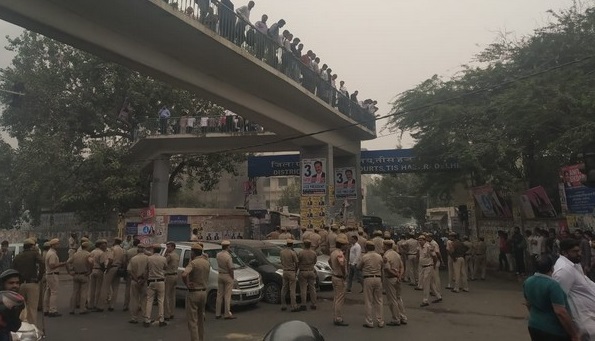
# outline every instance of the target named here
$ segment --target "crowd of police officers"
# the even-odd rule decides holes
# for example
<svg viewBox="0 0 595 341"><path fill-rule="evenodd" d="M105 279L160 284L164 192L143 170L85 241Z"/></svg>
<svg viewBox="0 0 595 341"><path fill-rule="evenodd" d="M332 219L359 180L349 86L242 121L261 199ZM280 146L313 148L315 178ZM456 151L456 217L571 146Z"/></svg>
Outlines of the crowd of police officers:
<svg viewBox="0 0 595 341"><path fill-rule="evenodd" d="M383 294L386 294L391 320L385 325L396 326L408 323L403 303L401 284L405 282L423 292L420 306L425 307L430 305L430 296L434 297L432 303L442 303L441 286L439 272L441 265L448 264L448 283L446 287L454 293L469 292L468 274L473 281L479 273L481 281L485 279L487 247L482 237L474 244L465 236L462 242L456 233L450 232L444 241L434 239L433 233L425 233L402 235L396 243L390 232L374 231L371 237L360 227L347 227L334 224L329 227L309 229L302 227L301 239L304 243L304 249L298 254L293 249L293 236L283 227L269 234L266 238L286 240L287 247L280 253L283 270L282 298L289 292L291 312L306 310L305 298L301 306L297 307L295 295L298 280L301 293L305 293L307 287L313 286L315 274L313 270L317 255L326 254L330 256L329 261L332 273L334 325L347 326L342 314L346 293L351 292L353 278L361 284L365 308L364 328L385 327L383 314ZM310 290L311 309L316 309L316 291ZM286 301L282 300L282 310L286 310ZM438 242L445 245L442 249Z"/></svg>
<svg viewBox="0 0 595 341"><path fill-rule="evenodd" d="M456 233L449 233L443 252L431 233L401 235L397 242L389 232L374 231L373 236L368 236L361 227L347 227L334 224L324 228L302 228L303 249L298 253L293 248L293 235L283 227L271 232L266 238L286 240L286 247L279 253L283 272L282 298L289 296L289 311L295 312L308 310L307 299L311 310L317 309L316 272L317 255L329 254L329 265L332 271L334 325L347 326L342 314L346 293L351 292L353 279L361 284L365 308L364 328L384 327L383 295L385 293L391 317L386 325L397 326L408 323L403 303L401 283L407 282L422 293L421 308L430 305L430 296L434 296L432 303L442 303L439 269L442 263L448 265L448 283L446 287L456 293L469 290L467 277L485 279L486 245L482 238L472 244L466 236L461 241ZM68 261L62 262L58 258L59 239L53 239L45 243L40 253L35 239L30 238L23 241L23 252L13 258L12 268L0 274L3 289L20 292L26 302L26 308L20 318L24 321L38 326L37 315L38 306L44 317L52 318L61 316L57 309L60 272L72 275L72 293L69 306L71 315L114 310L122 277L126 286L123 309L131 314L128 323L149 327L154 324L163 327L174 315L176 298L175 291L180 260L173 242L167 242L163 253L159 244L144 245L137 238L123 248L121 239L116 237L110 247L105 239L98 240L93 244L85 236L78 241L75 234L69 239ZM186 315L192 341L204 340L204 322L210 264L200 241L191 244L191 259L180 276L186 286ZM222 250L216 257L219 275L215 318L229 320L237 318L231 313L231 294L235 281L229 240L221 242ZM296 305L296 287L298 283L303 297L300 306ZM151 310L157 300L157 316L153 319ZM282 299L280 310L288 310L286 299ZM7 287L16 277L19 285Z"/></svg>

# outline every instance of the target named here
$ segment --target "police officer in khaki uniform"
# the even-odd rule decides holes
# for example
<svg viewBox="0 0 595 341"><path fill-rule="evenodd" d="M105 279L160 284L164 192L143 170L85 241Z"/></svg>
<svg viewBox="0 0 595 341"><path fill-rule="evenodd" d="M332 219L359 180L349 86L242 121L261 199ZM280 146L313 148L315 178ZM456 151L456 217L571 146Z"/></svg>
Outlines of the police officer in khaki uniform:
<svg viewBox="0 0 595 341"><path fill-rule="evenodd" d="M308 237L312 231L311 231L304 226L300 226L301 233L300 240L303 241L308 238Z"/></svg>
<svg viewBox="0 0 595 341"><path fill-rule="evenodd" d="M307 240L309 240L311 244L311 250L315 252L317 254L323 254L320 250L321 236L316 232L319 231L319 228L314 228L310 234L308 236Z"/></svg>
<svg viewBox="0 0 595 341"><path fill-rule="evenodd" d="M440 267L443 262L443 258L440 249L439 245L433 237L433 233L426 233L426 239L430 246L432 250L436 255L437 260L433 268L432 283L434 289L435 287L434 296L436 293L436 291L440 292L441 288L440 271Z"/></svg>
<svg viewBox="0 0 595 341"><path fill-rule="evenodd" d="M393 248L394 244L393 240L385 240L383 242L385 251L383 256L384 264L384 271L383 286L387 297L389 309L391 313L392 319L387 325L392 326L398 326L407 323L407 318L404 313L404 307L401 295L401 281L404 271L403 263L401 257Z"/></svg>
<svg viewBox="0 0 595 341"><path fill-rule="evenodd" d="M341 236L343 239L343 237L349 240L349 239L346 232L347 232L347 230L346 226L342 225L339 228L339 232L337 233L337 237Z"/></svg>
<svg viewBox="0 0 595 341"><path fill-rule="evenodd" d="M120 276L118 276L118 270L123 267L125 260L125 250L121 247L122 239L116 236L112 248L106 253L107 259L106 270L102 282L100 301L97 303L99 310L103 310L108 305L107 311L114 311L114 304L117 300L118 296L120 281Z"/></svg>
<svg viewBox="0 0 595 341"><path fill-rule="evenodd" d="M283 270L281 296L281 310L283 311L287 310L286 301L286 297L289 290L290 302L290 310L293 312L297 312L301 310L297 307L296 298L296 273L298 265L298 259L297 254L293 249L293 239L286 239L286 246L280 253L280 259Z"/></svg>
<svg viewBox="0 0 595 341"><path fill-rule="evenodd" d="M79 314L83 315L88 313L85 303L89 294L89 275L93 267L93 263L89 257L90 253L88 248L92 245L88 242L82 242L80 248L81 250L74 253L70 256L66 262L66 269L72 277L72 294L70 297L70 315L74 315L75 310L78 304L79 309Z"/></svg>
<svg viewBox="0 0 595 341"><path fill-rule="evenodd" d="M279 239L279 235L281 234L281 230L279 226L277 226L276 230L272 231L265 237L270 240L275 240Z"/></svg>
<svg viewBox="0 0 595 341"><path fill-rule="evenodd" d="M43 265L40 269L41 277L40 285L39 286L40 290L39 294L38 311L39 311L43 310L44 314L47 314L47 309L44 305L44 300L45 290L47 286L47 283L45 273L45 259L47 255L47 253L50 248L49 242L50 241L46 242L42 245L42 255Z"/></svg>
<svg viewBox="0 0 595 341"><path fill-rule="evenodd" d="M178 275L177 271L179 264L180 257L175 251L176 245L175 243L170 241L171 242L166 243L166 248L165 257L167 261L167 267L165 275L165 320L167 321L174 318L175 307L176 297L176 289L175 291Z"/></svg>
<svg viewBox="0 0 595 341"><path fill-rule="evenodd" d="M373 233L373 237L371 241L373 242L374 246L375 246L373 251L381 255L383 254L384 250L383 246L383 242L382 231L376 229Z"/></svg>
<svg viewBox="0 0 595 341"><path fill-rule="evenodd" d="M96 241L94 250L89 254L93 262L93 268L90 276L88 308L95 312L101 312L104 310L99 308L100 302L101 290L103 281L105 268L107 260L107 242L104 238ZM83 302L79 303L83 305Z"/></svg>
<svg viewBox="0 0 595 341"><path fill-rule="evenodd" d="M334 249L329 258L329 264L332 270L332 284L334 292L333 308L334 312L334 324L337 326L347 326L349 325L343 321L342 310L346 292L345 283L347 271L347 261L342 249L344 247L348 245L348 240L343 238L338 238L335 242Z"/></svg>
<svg viewBox="0 0 595 341"><path fill-rule="evenodd" d="M310 304L311 302L310 308L315 311L317 307L316 279L315 265L317 261L317 256L316 252L312 250L310 240L304 240L304 248L298 255L299 280L301 299L301 305L300 309L305 311L306 309L307 296L309 291Z"/></svg>
<svg viewBox="0 0 595 341"><path fill-rule="evenodd" d="M221 241L222 251L217 254L216 258L218 266L218 288L216 302L216 310L215 314L217 319L221 318L221 313L222 305L224 308L223 315L224 319L233 319L237 318L231 313L231 303L232 289L235 281L232 257L229 251L230 244L230 240Z"/></svg>
<svg viewBox="0 0 595 341"><path fill-rule="evenodd" d="M131 285L132 280L128 270L127 270L126 274L125 283L125 295L124 300L123 311L128 311L130 303ZM135 238L132 243L132 247L126 251L125 264L125 270L128 269L128 264L133 257L137 255L138 251L138 247L140 243L140 240ZM144 245L143 248L144 251Z"/></svg>
<svg viewBox="0 0 595 341"><path fill-rule="evenodd" d="M39 269L42 269L44 265L40 254L35 246L35 241L32 239L26 239L23 243L23 249L25 250L15 257L12 264L12 268L19 272L21 277L21 284L18 292L26 299L26 319L23 321L36 325L37 319L37 310L39 302L39 283L40 273Z"/></svg>
<svg viewBox="0 0 595 341"><path fill-rule="evenodd" d="M137 254L132 256L128 261L127 270L129 276L131 280L130 295L130 310L131 318L128 323L134 324L138 324L140 320L145 314L147 287L146 278L147 280L147 271L146 273L148 257L145 253L145 246L142 244L138 244L137 249Z"/></svg>
<svg viewBox="0 0 595 341"><path fill-rule="evenodd" d="M158 311L158 319L160 328L168 324L164 321L165 272L167 265L167 261L164 256L160 255L161 247L159 244L154 244L147 248L150 253L147 259L147 295L145 311L145 320L143 324L144 327L150 327L151 321L152 309L155 297L157 295Z"/></svg>
<svg viewBox="0 0 595 341"><path fill-rule="evenodd" d="M375 252L375 243L369 240L366 244L366 253L362 255L361 260L357 267L362 271L364 294L365 316L365 322L363 326L367 328L374 328L374 319L380 329L384 326L383 311L382 282L381 278L384 262L382 257L379 253Z"/></svg>
<svg viewBox="0 0 595 341"><path fill-rule="evenodd" d="M74 315L78 302L80 307L79 314L83 315L88 313L85 304L88 294L89 275L92 271L93 263L90 257L90 252L87 250L91 247L89 242L83 242L81 245L81 251L76 251L67 261L67 268L68 272L72 277L73 289L70 302L70 315Z"/></svg>
<svg viewBox="0 0 595 341"><path fill-rule="evenodd" d="M281 227L281 233L277 239L280 240L294 239L293 238L293 236L288 231L286 227Z"/></svg>
<svg viewBox="0 0 595 341"><path fill-rule="evenodd" d="M454 260L452 256L454 239L456 235L456 233L452 232L450 232L448 236L448 240L446 242L446 249L448 256L447 264L448 268L448 283L446 287L446 289L452 289L454 285L455 281Z"/></svg>
<svg viewBox="0 0 595 341"><path fill-rule="evenodd" d="M321 252L326 255L330 255L330 250L328 241L328 237L329 231L328 233L329 227L325 224L321 230L320 228L318 232L317 232L320 236L320 244L319 242L320 247L319 247Z"/></svg>
<svg viewBox="0 0 595 341"><path fill-rule="evenodd" d="M58 317L62 315L57 312L57 299L59 284L59 268L65 266L66 262L60 262L57 253L57 248L59 247L60 243L59 239L53 239L49 242L50 248L46 256L45 261L46 277L47 285L44 296L44 307L48 313L47 317Z"/></svg>
<svg viewBox="0 0 595 341"><path fill-rule="evenodd" d="M421 270L420 277L420 281L423 291L423 295L422 302L420 306L424 307L429 305L430 290L434 292L437 298L432 303L438 303L442 301L442 298L439 291L434 286L432 279L434 272L434 266L437 261L436 253L434 251L430 243L428 243L424 235L419 235L418 240L420 245L419 260L419 265Z"/></svg>
<svg viewBox="0 0 595 341"><path fill-rule="evenodd" d="M329 247L329 251L332 255L332 253L336 248L336 241L338 229L338 227L336 224L332 224L330 229L332 230L328 233L327 239Z"/></svg>
<svg viewBox="0 0 595 341"><path fill-rule="evenodd" d="M484 237L479 237L479 239L474 250L475 254L475 262L474 271L475 271L472 275L471 279L474 280L477 278L477 274L480 273L480 279L485 281L486 271L486 260L487 246L485 242Z"/></svg>
<svg viewBox="0 0 595 341"><path fill-rule="evenodd" d="M185 284L188 291L186 298L186 317L191 341L200 341L204 340L204 319L207 294L206 292L210 270L210 262L202 256L203 247L198 242L191 245L191 261L186 267L181 276Z"/></svg>
<svg viewBox="0 0 595 341"><path fill-rule="evenodd" d="M358 240L357 242L360 246L362 254L363 253L365 253L365 245L367 241L367 240L364 236L364 231L361 227L358 231Z"/></svg>
<svg viewBox="0 0 595 341"><path fill-rule="evenodd" d="M407 253L406 266L408 277L410 282L409 285L412 286L416 286L418 282L418 261L419 245L418 241L414 239L414 235L409 233L409 237L406 242L407 248Z"/></svg>

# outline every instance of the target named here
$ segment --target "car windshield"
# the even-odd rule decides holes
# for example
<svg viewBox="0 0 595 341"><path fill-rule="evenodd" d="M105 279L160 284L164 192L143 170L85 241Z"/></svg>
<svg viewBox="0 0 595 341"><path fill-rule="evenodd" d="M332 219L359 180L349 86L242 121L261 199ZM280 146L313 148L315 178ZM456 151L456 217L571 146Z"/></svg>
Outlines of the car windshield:
<svg viewBox="0 0 595 341"><path fill-rule="evenodd" d="M266 259L270 262L274 264L281 264L280 255L281 248L277 247L266 247L261 249L261 251L264 255Z"/></svg>
<svg viewBox="0 0 595 341"><path fill-rule="evenodd" d="M211 249L213 250L207 250L204 252L208 255L211 266L215 271L218 271L218 266L216 258L217 253L218 253L222 250L215 249ZM235 254L236 253L231 252L232 260L234 269L238 269L243 268L246 266L241 259L238 258Z"/></svg>

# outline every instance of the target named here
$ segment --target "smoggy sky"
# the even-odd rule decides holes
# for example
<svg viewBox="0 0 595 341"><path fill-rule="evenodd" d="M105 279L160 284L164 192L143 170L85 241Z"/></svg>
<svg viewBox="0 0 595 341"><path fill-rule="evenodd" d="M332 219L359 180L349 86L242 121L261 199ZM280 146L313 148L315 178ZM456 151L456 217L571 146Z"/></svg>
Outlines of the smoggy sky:
<svg viewBox="0 0 595 341"><path fill-rule="evenodd" d="M256 5L251 14L251 21L256 22L264 12L269 16L269 24L282 18L287 22L286 28L303 41L306 50L311 49L338 74L340 80L345 80L349 91L359 90L359 99L372 98L378 100L379 114L383 115L389 113L391 100L399 93L411 88L435 74L448 77L460 70L460 65L470 62L474 55L496 39L500 32L509 32L519 38L546 24L551 18L545 11L567 8L573 4L572 0L372 0L365 1L345 0L304 0L298 1L276 0L255 0ZM383 122L377 122L378 135L388 135L363 143L363 148L374 149L393 148L397 143L397 135L382 131ZM0 45L6 46L5 35L14 36L20 34L21 28L0 20ZM8 66L12 57L12 53L0 50L0 67ZM411 147L414 142L406 138L403 142L403 147ZM233 1L237 8L248 1Z"/></svg>

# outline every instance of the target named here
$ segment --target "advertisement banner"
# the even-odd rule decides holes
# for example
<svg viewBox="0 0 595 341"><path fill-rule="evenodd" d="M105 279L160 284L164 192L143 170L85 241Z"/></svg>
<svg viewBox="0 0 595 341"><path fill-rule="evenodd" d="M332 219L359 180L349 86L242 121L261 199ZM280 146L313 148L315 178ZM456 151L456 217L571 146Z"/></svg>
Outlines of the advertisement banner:
<svg viewBox="0 0 595 341"><path fill-rule="evenodd" d="M321 196L302 196L300 206L301 210L300 215L300 225L310 228L318 227L322 228L326 220L327 212L327 208L325 202L325 197Z"/></svg>
<svg viewBox="0 0 595 341"><path fill-rule="evenodd" d="M323 196L327 193L326 170L326 158L321 158L317 159L302 159L302 171L301 175L302 195L318 195Z"/></svg>
<svg viewBox="0 0 595 341"><path fill-rule="evenodd" d="M582 175L579 169L579 165L572 165L570 166L562 167L560 174L564 190L565 203L563 200L563 209L567 209L568 213L581 214L589 214L594 212L595 206L595 189L586 187L581 183Z"/></svg>
<svg viewBox="0 0 595 341"><path fill-rule="evenodd" d="M521 203L522 201L526 207L528 202L530 205L534 216L540 218L552 218L557 216L556 211L553 206L545 190L542 186L538 186L525 191L521 198ZM527 218L531 218L528 215Z"/></svg>
<svg viewBox="0 0 595 341"><path fill-rule="evenodd" d="M335 194L336 198L357 199L357 186L359 186L354 176L355 172L355 167L346 167L344 168L335 168Z"/></svg>
<svg viewBox="0 0 595 341"><path fill-rule="evenodd" d="M471 189L474 198L484 217L489 218L512 218L512 213L510 200L508 200L502 195L495 191L491 185L483 185L485 186L476 187Z"/></svg>

